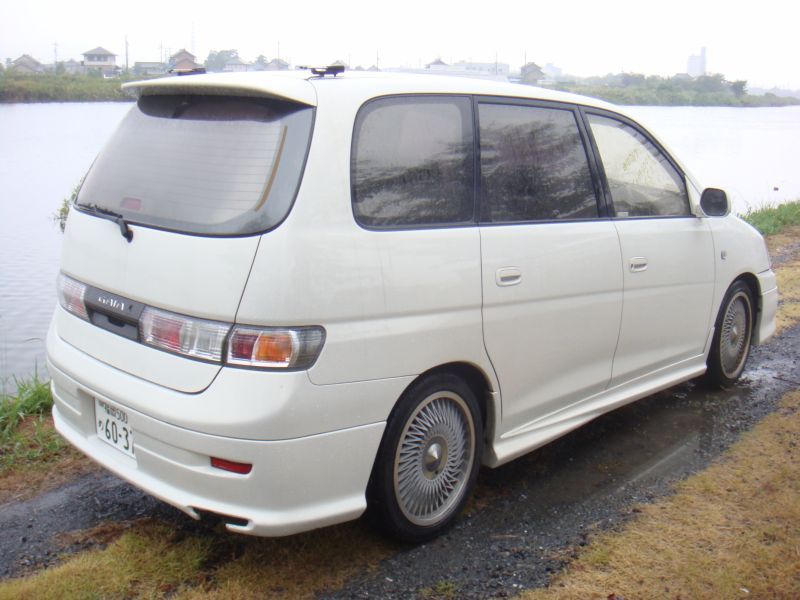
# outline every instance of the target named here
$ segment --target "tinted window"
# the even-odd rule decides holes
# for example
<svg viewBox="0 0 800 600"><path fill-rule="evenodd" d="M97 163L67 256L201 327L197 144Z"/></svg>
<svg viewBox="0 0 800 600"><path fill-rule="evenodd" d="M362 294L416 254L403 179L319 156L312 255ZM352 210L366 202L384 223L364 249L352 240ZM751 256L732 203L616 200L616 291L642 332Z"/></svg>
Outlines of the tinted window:
<svg viewBox="0 0 800 600"><path fill-rule="evenodd" d="M306 155L312 119L312 109L286 103L249 98L184 96L143 96L130 111L97 158L80 191L78 205L94 204L122 214L132 222L193 233L222 235L255 233L272 227L283 219L293 201Z"/></svg>
<svg viewBox="0 0 800 600"><path fill-rule="evenodd" d="M639 131L620 121L596 115L589 115L592 132L598 147L610 189L617 217L668 216L681 216L690 214L688 197L682 176L654 144Z"/></svg>
<svg viewBox="0 0 800 600"><path fill-rule="evenodd" d="M354 214L360 224L376 227L410 227L466 223L472 221L474 212L473 143L471 101L466 98L424 97L383 98L369 103L360 111L356 121L352 159L352 179Z"/></svg>
<svg viewBox="0 0 800 600"><path fill-rule="evenodd" d="M482 190L482 220L494 222L514 222L543 220L592 218L598 216L598 209L585 149L572 111L537 107L491 104L481 104L479 108L480 128L480 158Z"/></svg>

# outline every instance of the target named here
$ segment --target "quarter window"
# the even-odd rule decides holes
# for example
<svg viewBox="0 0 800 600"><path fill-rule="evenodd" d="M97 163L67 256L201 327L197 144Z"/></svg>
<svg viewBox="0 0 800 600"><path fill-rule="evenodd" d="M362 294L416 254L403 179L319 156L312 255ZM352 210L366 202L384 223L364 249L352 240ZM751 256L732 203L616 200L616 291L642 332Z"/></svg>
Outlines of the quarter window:
<svg viewBox="0 0 800 600"><path fill-rule="evenodd" d="M456 97L417 96L380 99L369 103L360 112L356 121L351 162L353 207L356 220L363 225L370 227L400 228L465 224L474 221L474 158L471 102L469 98Z"/></svg>
<svg viewBox="0 0 800 600"><path fill-rule="evenodd" d="M646 137L636 129L620 121L590 113L588 119L601 157L616 213L620 217L683 216L690 215L688 196L683 178L662 152Z"/></svg>
<svg viewBox="0 0 800 600"><path fill-rule="evenodd" d="M481 104L479 108L480 126L480 159L482 194L482 221L499 223L567 219L598 218L598 208L585 149L580 136L574 113L569 110L513 105Z"/></svg>

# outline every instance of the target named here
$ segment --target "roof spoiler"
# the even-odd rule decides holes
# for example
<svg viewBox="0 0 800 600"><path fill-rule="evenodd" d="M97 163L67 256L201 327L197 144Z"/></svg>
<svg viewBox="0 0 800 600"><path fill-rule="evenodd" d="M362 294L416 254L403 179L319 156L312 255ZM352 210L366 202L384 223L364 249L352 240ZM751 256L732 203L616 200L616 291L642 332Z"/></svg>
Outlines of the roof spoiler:
<svg viewBox="0 0 800 600"><path fill-rule="evenodd" d="M316 107L317 99L313 85L304 77L259 77L252 73L217 73L205 74L193 73L191 77L177 76L131 82L122 85L123 91L137 97L149 95L199 94L271 98Z"/></svg>

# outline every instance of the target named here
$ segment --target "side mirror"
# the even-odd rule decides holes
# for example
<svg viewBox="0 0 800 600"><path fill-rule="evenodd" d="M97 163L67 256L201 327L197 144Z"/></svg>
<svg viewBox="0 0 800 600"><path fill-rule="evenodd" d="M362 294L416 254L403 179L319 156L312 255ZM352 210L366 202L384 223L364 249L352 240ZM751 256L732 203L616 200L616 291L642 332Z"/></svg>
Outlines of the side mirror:
<svg viewBox="0 0 800 600"><path fill-rule="evenodd" d="M730 208L726 192L723 190L715 188L706 188L702 193L700 201L700 207L707 216L716 217L721 217L726 216L729 212Z"/></svg>

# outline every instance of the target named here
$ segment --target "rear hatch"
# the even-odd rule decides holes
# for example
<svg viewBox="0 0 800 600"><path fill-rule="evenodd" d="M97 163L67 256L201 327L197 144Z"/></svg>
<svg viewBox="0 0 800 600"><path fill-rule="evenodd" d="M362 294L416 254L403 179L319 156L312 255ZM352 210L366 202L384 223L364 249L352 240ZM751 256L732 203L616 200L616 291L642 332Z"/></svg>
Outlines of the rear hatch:
<svg viewBox="0 0 800 600"><path fill-rule="evenodd" d="M140 98L95 161L84 182L67 224L62 257L62 273L91 287L87 292L90 323L63 312L57 316L57 332L62 339L98 360L136 376L186 393L205 390L221 367L218 362L188 358L143 345L135 316L148 306L190 317L233 323L261 235L279 225L290 210L299 185L311 135L313 116L313 87L305 80L270 88L266 77L263 85L237 91L237 87L213 85L215 78L199 76L143 83ZM127 307L136 313L126 324L118 307ZM281 95L281 89L289 87L294 93ZM176 79L197 79L176 85Z"/></svg>

